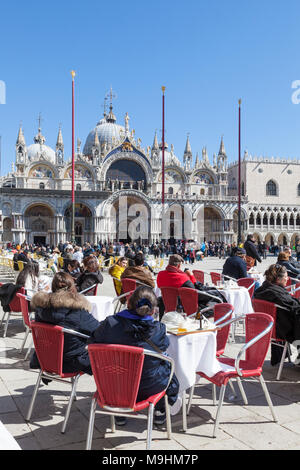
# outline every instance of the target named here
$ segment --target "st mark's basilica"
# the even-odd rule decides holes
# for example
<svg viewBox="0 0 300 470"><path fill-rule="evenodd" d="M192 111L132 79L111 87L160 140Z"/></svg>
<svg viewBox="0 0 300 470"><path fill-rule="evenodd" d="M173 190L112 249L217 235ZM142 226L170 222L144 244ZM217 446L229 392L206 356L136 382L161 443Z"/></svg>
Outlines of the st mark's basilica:
<svg viewBox="0 0 300 470"><path fill-rule="evenodd" d="M163 238L178 239L186 238L200 242L206 240L232 242L237 239L238 163L228 163L223 137L217 145L218 151L210 159L206 147L200 154L193 155L189 137L187 137L182 162L176 156L174 147L165 143L165 205L168 209L169 224L166 236L163 229L164 221L162 202L162 146L155 132L152 145L142 149L141 141L130 128L128 112L124 118L124 125L118 124L111 101L109 109L87 136L83 149L78 139L75 155L75 238L77 243L121 240L125 242L131 239L127 230L131 220L139 215L138 207L142 206L147 220L146 229L139 233L140 240L151 243ZM24 242L54 245L71 239L71 208L72 162L70 156L64 155L63 131L59 128L55 149L48 146L40 125L37 134L28 146L21 126L16 137L15 159L10 173L0 179L0 239L2 243L9 242L20 243ZM300 160L269 157L253 157L246 152L243 156L241 168L242 213L241 217L243 237L248 233L256 233L256 238L269 244L293 244L300 234ZM125 230L120 228L123 212L120 201L125 201L127 214ZM187 233L187 219L189 228Z"/></svg>

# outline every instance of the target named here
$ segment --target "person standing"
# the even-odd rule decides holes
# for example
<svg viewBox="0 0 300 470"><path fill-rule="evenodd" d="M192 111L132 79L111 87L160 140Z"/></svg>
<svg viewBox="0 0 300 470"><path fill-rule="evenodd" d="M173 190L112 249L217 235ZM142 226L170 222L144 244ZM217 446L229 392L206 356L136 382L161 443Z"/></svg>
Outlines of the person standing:
<svg viewBox="0 0 300 470"><path fill-rule="evenodd" d="M245 243L244 244L244 248L246 251L246 255L254 260L254 266L258 265L257 264L257 260L260 264L262 261L260 256L255 245L255 239L253 235L251 234L249 234Z"/></svg>

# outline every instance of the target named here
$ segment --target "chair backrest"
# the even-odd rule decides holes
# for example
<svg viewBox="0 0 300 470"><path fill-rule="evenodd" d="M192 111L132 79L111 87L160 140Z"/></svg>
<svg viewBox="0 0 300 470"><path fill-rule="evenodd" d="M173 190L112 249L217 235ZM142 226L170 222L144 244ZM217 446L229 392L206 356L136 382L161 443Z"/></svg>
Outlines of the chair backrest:
<svg viewBox="0 0 300 470"><path fill-rule="evenodd" d="M62 375L63 358L64 338L63 327L32 321L31 324L31 329L36 353L42 370L59 375Z"/></svg>
<svg viewBox="0 0 300 470"><path fill-rule="evenodd" d="M270 331L246 350L245 359L250 365L252 369L261 368L263 364L269 348L273 327ZM273 319L269 314L259 312L257 313L250 313L246 315L245 320L245 331L246 329L245 342L247 343L265 330Z"/></svg>
<svg viewBox="0 0 300 470"><path fill-rule="evenodd" d="M186 288L182 287L184 288L179 288L178 291L182 306L184 311L188 316L197 312L198 310L198 292L196 289L190 288Z"/></svg>
<svg viewBox="0 0 300 470"><path fill-rule="evenodd" d="M98 402L101 407L107 406L133 409L135 405L141 377L144 360L144 353L142 348L123 345L103 344L89 344L88 349L92 370L98 393Z"/></svg>
<svg viewBox="0 0 300 470"><path fill-rule="evenodd" d="M216 285L217 285L217 282L221 280L221 274L219 273L214 272L210 272L211 279L213 284Z"/></svg>
<svg viewBox="0 0 300 470"><path fill-rule="evenodd" d="M164 305L165 309L165 312L176 311L178 302L178 297L179 295L178 288L174 287L162 287L160 288Z"/></svg>
<svg viewBox="0 0 300 470"><path fill-rule="evenodd" d="M10 311L13 312L22 312L20 299L17 295L18 293L25 294L25 290L23 286L22 288L18 289L9 305Z"/></svg>
<svg viewBox="0 0 300 470"><path fill-rule="evenodd" d="M254 279L250 278L241 278L237 280L238 285L247 288L250 296L252 298L254 293L255 283Z"/></svg>
<svg viewBox="0 0 300 470"><path fill-rule="evenodd" d="M288 277L286 285L286 287L291 286L292 282L292 281L290 277Z"/></svg>
<svg viewBox="0 0 300 470"><path fill-rule="evenodd" d="M295 298L300 299L300 283L297 283L295 286L295 290L293 294L291 295Z"/></svg>
<svg viewBox="0 0 300 470"><path fill-rule="evenodd" d="M128 302L132 294L132 291L136 291L135 290L137 286L136 280L127 278L123 278L122 280L121 278L122 285L122 289L123 293L127 293L128 291L128 295L126 297L127 302Z"/></svg>
<svg viewBox="0 0 300 470"><path fill-rule="evenodd" d="M24 294L18 293L17 296L20 300L21 311L23 316L24 323L29 327L31 327L31 324L29 316L29 303Z"/></svg>
<svg viewBox="0 0 300 470"><path fill-rule="evenodd" d="M256 312L261 312L269 315L273 318L274 324L272 331L272 339L278 339L276 333L276 326L277 308L275 304L271 302L258 299L252 299L252 303L253 309Z"/></svg>
<svg viewBox="0 0 300 470"><path fill-rule="evenodd" d="M201 283L204 284L204 275L205 273L203 271L199 270L193 270L193 274L196 279L196 281Z"/></svg>
<svg viewBox="0 0 300 470"><path fill-rule="evenodd" d="M214 304L214 323L215 323L225 316L224 322L231 319L233 314L234 308L231 304L227 303ZM230 328L230 324L217 331L216 342L217 340L217 355L219 356L223 354L228 340ZM220 325L223 323L221 321Z"/></svg>

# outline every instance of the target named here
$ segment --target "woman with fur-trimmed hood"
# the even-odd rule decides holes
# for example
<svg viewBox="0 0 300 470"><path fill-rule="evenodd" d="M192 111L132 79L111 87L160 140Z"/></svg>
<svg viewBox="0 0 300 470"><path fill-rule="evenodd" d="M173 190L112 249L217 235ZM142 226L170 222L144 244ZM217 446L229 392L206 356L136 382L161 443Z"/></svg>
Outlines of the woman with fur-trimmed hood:
<svg viewBox="0 0 300 470"><path fill-rule="evenodd" d="M35 321L48 323L71 329L90 336L98 328L100 324L91 314L91 305L86 298L78 293L73 279L68 273L62 272L55 273L52 283L52 293L39 292L33 296L31 303L32 310L35 311ZM88 353L86 349L86 339L70 334L66 334L64 338L64 348L63 371L67 373L81 371L85 372L92 375ZM36 354L34 353L29 367L35 368L39 368Z"/></svg>

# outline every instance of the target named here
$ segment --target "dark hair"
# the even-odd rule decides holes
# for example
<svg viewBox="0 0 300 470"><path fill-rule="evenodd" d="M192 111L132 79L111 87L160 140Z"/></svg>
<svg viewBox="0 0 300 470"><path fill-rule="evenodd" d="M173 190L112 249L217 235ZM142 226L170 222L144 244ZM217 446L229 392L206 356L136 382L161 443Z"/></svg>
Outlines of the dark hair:
<svg viewBox="0 0 300 470"><path fill-rule="evenodd" d="M115 264L120 265L125 259L127 263L127 258L123 256L121 257L117 260Z"/></svg>
<svg viewBox="0 0 300 470"><path fill-rule="evenodd" d="M72 271L78 268L80 268L80 263L76 260L69 260L67 264L67 267L71 266L72 270Z"/></svg>
<svg viewBox="0 0 300 470"><path fill-rule="evenodd" d="M134 292L131 296L128 302L128 310L134 310L139 316L144 316L152 314L153 310L157 305L157 299L153 291L150 287L140 286Z"/></svg>
<svg viewBox="0 0 300 470"><path fill-rule="evenodd" d="M283 266L278 264L274 264L270 266L269 267L265 272L264 274L265 276L267 281L273 284L275 284L277 280L283 279L285 275L287 272L286 268Z"/></svg>
<svg viewBox="0 0 300 470"><path fill-rule="evenodd" d="M32 276L31 277L33 285L34 287L37 279L39 275L39 264L36 262L27 262L29 263L24 263L24 267L22 271L19 274L16 280L16 284L23 287L25 286L26 280L28 276Z"/></svg>
<svg viewBox="0 0 300 470"><path fill-rule="evenodd" d="M83 259L83 264L87 272L97 272L99 268L99 264L97 259L94 255L90 255Z"/></svg>
<svg viewBox="0 0 300 470"><path fill-rule="evenodd" d="M134 259L135 265L138 266L142 266L144 263L144 257L143 253L137 253Z"/></svg>
<svg viewBox="0 0 300 470"><path fill-rule="evenodd" d="M57 272L53 278L52 285L52 292L54 293L62 289L69 291L75 294L77 294L77 290L73 279L71 275L62 271L58 272Z"/></svg>
<svg viewBox="0 0 300 470"><path fill-rule="evenodd" d="M289 254L285 251L283 251L279 253L278 256L278 261L289 261Z"/></svg>

